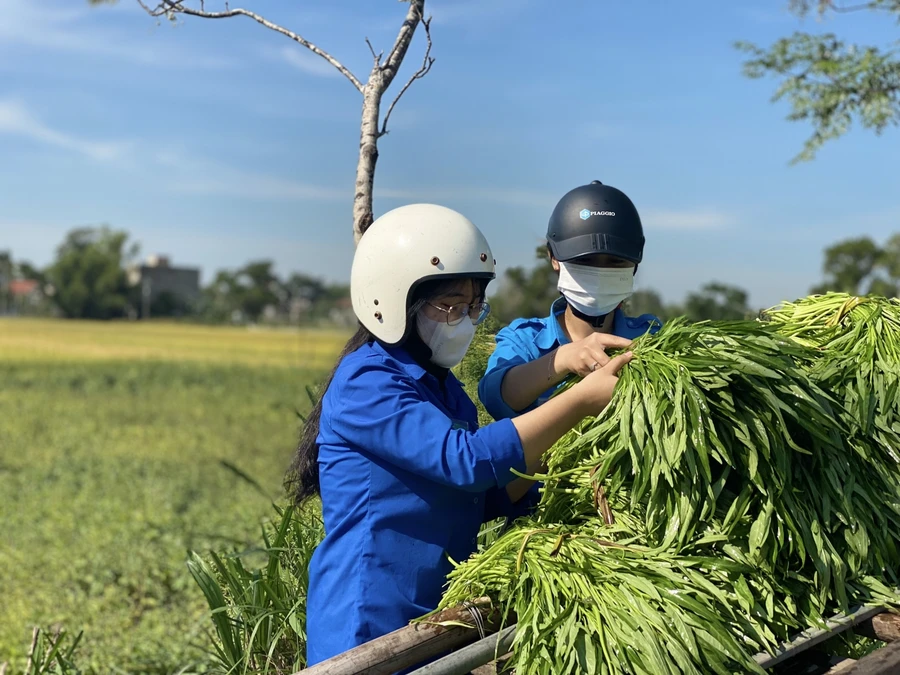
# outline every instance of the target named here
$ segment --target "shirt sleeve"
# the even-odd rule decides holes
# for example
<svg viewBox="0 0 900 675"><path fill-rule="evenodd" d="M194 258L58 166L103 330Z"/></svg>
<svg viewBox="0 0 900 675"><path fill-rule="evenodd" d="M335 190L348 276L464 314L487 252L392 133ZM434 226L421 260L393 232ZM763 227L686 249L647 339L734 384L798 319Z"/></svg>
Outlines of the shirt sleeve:
<svg viewBox="0 0 900 675"><path fill-rule="evenodd" d="M485 512L484 521L487 522L494 519L504 517L511 521L517 518L528 515L533 512L540 500L540 488L543 483L535 482L526 494L516 502L511 501L505 488L495 488L487 492L485 498Z"/></svg>
<svg viewBox="0 0 900 675"><path fill-rule="evenodd" d="M532 360L532 356L517 337L514 328L508 327L498 332L496 336L496 348L489 359L485 374L479 383L478 390L479 398L487 411L495 420L514 418L525 411L515 411L505 402L502 396L502 384L505 376L509 370Z"/></svg>
<svg viewBox="0 0 900 675"><path fill-rule="evenodd" d="M453 422L440 408L423 398L411 377L386 365L383 360L374 358L366 360L340 383L335 392L329 418L332 431L349 443L404 469L439 483L468 491L483 492L496 487L503 487L516 478L511 469L524 473L526 469L523 448L517 431L510 420L490 424L474 432L453 428Z"/></svg>

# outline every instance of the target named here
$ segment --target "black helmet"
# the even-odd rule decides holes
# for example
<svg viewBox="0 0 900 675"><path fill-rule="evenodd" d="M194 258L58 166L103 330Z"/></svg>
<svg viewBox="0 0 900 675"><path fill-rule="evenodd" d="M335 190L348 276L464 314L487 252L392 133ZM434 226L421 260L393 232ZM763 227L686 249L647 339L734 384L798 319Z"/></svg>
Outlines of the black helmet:
<svg viewBox="0 0 900 675"><path fill-rule="evenodd" d="M598 180L588 185L580 186L568 192L557 204L549 220L547 235L548 243L554 258L563 262L594 254L605 254L625 259L637 264L641 262L645 239L638 211L630 199L621 191L613 187L604 185Z"/></svg>

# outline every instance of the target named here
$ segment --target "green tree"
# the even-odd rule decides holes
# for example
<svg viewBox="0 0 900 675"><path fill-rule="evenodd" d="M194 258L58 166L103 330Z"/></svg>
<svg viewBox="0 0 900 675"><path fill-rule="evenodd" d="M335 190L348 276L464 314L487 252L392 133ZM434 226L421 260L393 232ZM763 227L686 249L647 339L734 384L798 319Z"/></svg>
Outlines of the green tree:
<svg viewBox="0 0 900 675"><path fill-rule="evenodd" d="M124 316L130 303L131 292L128 286L124 264L137 253L137 245L126 249L128 234L123 231L114 231L107 227L95 228L72 229L58 249L55 261L47 272L48 281L55 287L54 301L65 316L71 318L110 319Z"/></svg>
<svg viewBox="0 0 900 675"><path fill-rule="evenodd" d="M890 279L896 283L900 283L900 233L896 233L890 238L882 249L879 260L879 266L883 269Z"/></svg>
<svg viewBox="0 0 900 675"><path fill-rule="evenodd" d="M235 293L234 289L237 284L234 272L226 270L219 270L210 284L202 290L200 315L212 322L221 322L228 321L237 308L234 301Z"/></svg>
<svg viewBox="0 0 900 675"><path fill-rule="evenodd" d="M651 314L663 320L671 319L681 313L681 309L676 306L672 306L665 304L659 293L651 289L637 290L633 294L625 303L623 308L628 315L635 316L639 316L645 314Z"/></svg>
<svg viewBox="0 0 900 675"><path fill-rule="evenodd" d="M889 297L897 295L900 287L900 232L887 241L884 247L880 247L869 237L852 238L836 243L825 250L823 268L825 280L810 290L814 293L824 293L830 291L843 292L855 295L864 294L875 294Z"/></svg>
<svg viewBox="0 0 900 675"><path fill-rule="evenodd" d="M222 270L218 271L213 281L204 291L204 312L206 318L215 321L230 320L236 311L245 319L255 322L259 320L268 305L281 306L285 293L284 288L272 269L273 262L265 260L250 262L236 271Z"/></svg>
<svg viewBox="0 0 900 675"><path fill-rule="evenodd" d="M16 263L16 268L18 276L23 279L36 281L42 285L46 282L46 276L45 272L37 268L27 261L20 261Z"/></svg>
<svg viewBox="0 0 900 675"><path fill-rule="evenodd" d="M248 263L236 276L239 308L244 314L253 321L258 321L267 306L279 304L279 292L281 285L272 268L273 263L269 261L256 261Z"/></svg>
<svg viewBox="0 0 900 675"><path fill-rule="evenodd" d="M536 257L538 264L530 270L520 267L511 268L506 271L497 292L490 299L494 316L501 322L505 324L522 317L545 316L554 300L558 298L557 281L558 273L554 271L549 258L546 244L536 248Z"/></svg>
<svg viewBox="0 0 900 675"><path fill-rule="evenodd" d="M748 304L748 296L746 292L739 288L716 282L711 282L702 287L700 291L689 293L684 304L683 314L693 321L712 320L737 320L749 318L754 314Z"/></svg>
<svg viewBox="0 0 900 675"><path fill-rule="evenodd" d="M169 291L161 291L153 300L150 306L149 313L149 317L183 317L195 313L195 309L192 304L186 301L182 295Z"/></svg>
<svg viewBox="0 0 900 675"><path fill-rule="evenodd" d="M834 291L855 294L859 293L863 282L871 276L881 256L881 252L878 246L868 237L860 237L840 242L826 249L823 270L826 276L825 282L812 290L816 292Z"/></svg>
<svg viewBox="0 0 900 675"><path fill-rule="evenodd" d="M283 285L288 301L297 300L302 300L308 302L310 306L315 305L327 292L326 285L319 279L303 274L297 273L293 273Z"/></svg>
<svg viewBox="0 0 900 675"><path fill-rule="evenodd" d="M819 35L798 31L789 37L781 38L765 49L746 42L738 42L736 46L750 56L744 64L744 74L752 79L772 75L780 82L772 101L786 98L792 107L788 120L809 122L814 130L802 150L791 162L811 160L826 142L839 137L848 131L855 119L864 127L880 134L888 127L900 123L900 60L896 50L864 45L848 44L832 33ZM801 18L816 12L821 16L831 14L865 10L885 13L892 18L900 19L900 0L872 0L848 7L842 6L832 0L791 0L789 9Z"/></svg>

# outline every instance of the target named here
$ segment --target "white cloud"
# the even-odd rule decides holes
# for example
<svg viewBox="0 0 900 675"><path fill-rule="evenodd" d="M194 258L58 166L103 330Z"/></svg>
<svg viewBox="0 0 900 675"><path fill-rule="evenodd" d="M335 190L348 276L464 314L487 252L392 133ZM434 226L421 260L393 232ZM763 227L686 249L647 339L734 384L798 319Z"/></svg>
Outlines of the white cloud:
<svg viewBox="0 0 900 675"><path fill-rule="evenodd" d="M141 65L160 67L215 69L234 66L236 62L219 55L188 53L171 45L155 44L135 40L133 35L99 30L91 23L113 8L91 8L79 1L78 9L72 9L73 1L66 8L43 0L0 0L0 44L7 45L33 47L45 50L116 58ZM133 0L126 1L114 11L134 13L131 7ZM151 27L154 20L142 12L143 16L135 16L136 21L146 21Z"/></svg>
<svg viewBox="0 0 900 675"><path fill-rule="evenodd" d="M218 175L191 178L170 182L170 189L175 192L199 195L222 195L232 197L255 199L305 200L322 200L333 201L350 200L352 194L350 186L344 189L316 185L300 181L272 176L239 171L223 167Z"/></svg>
<svg viewBox="0 0 900 675"><path fill-rule="evenodd" d="M0 134L4 133L24 137L43 144L61 148L81 154L95 160L108 161L119 159L130 149L131 143L124 142L87 140L47 126L21 102L13 99L0 99Z"/></svg>
<svg viewBox="0 0 900 675"><path fill-rule="evenodd" d="M641 219L646 228L653 229L680 231L713 230L730 228L737 224L737 218L733 215L715 209L679 210L670 210L650 209L641 211Z"/></svg>
<svg viewBox="0 0 900 675"><path fill-rule="evenodd" d="M560 196L533 190L528 190L509 188L474 187L468 186L442 187L428 187L409 189L382 188L375 187L375 198L428 201L467 200L490 202L515 206L531 206L544 207L555 204Z"/></svg>
<svg viewBox="0 0 900 675"><path fill-rule="evenodd" d="M330 77L341 76L340 72L332 65L323 58L300 46L286 45L277 50L278 57L286 63L296 69L308 74L320 77Z"/></svg>
<svg viewBox="0 0 900 675"><path fill-rule="evenodd" d="M175 193L198 195L222 195L233 197L254 199L305 200L317 200L338 201L350 199L352 186L340 187L318 185L283 177L242 170L213 161L187 155L177 150L164 149L153 152L152 159L155 163L166 168L167 183L165 187Z"/></svg>

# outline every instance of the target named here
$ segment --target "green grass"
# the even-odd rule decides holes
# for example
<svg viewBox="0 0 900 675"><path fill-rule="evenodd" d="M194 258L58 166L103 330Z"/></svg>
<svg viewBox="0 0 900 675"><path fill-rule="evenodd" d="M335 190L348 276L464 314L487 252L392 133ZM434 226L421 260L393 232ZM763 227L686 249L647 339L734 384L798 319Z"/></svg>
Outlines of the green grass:
<svg viewBox="0 0 900 675"><path fill-rule="evenodd" d="M186 568L187 552L259 546L261 521L275 515L268 499L222 464L231 463L257 480L273 499L280 494L281 479L297 438L297 412L309 408L305 387L320 380L339 349L344 335L216 329L157 324L91 324L70 322L0 321L0 663L10 660L13 673L23 667L33 627L62 623L72 634L84 629L78 660L82 668L99 673L171 673L185 667L201 671L212 644L206 632L212 627L203 595Z"/></svg>

